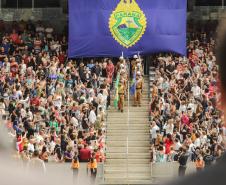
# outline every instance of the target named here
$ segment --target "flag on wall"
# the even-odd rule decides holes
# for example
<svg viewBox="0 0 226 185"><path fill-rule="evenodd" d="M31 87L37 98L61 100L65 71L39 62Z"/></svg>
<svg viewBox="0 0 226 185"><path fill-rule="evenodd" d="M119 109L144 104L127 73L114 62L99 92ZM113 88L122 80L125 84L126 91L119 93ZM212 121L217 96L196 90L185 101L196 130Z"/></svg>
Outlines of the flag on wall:
<svg viewBox="0 0 226 185"><path fill-rule="evenodd" d="M186 55L186 28L187 6L187 0L69 0L69 57L119 57L123 51L125 57L129 57L139 53L143 55L159 52L175 52L179 54Z"/></svg>

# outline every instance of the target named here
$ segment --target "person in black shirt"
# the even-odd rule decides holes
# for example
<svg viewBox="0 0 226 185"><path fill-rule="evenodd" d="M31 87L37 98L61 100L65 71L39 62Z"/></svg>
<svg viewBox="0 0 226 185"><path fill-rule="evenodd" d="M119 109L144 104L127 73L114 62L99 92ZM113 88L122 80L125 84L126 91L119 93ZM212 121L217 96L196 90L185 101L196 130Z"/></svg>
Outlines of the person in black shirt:
<svg viewBox="0 0 226 185"><path fill-rule="evenodd" d="M184 148L183 147L182 152L179 157L178 162L179 162L179 166L178 175L181 177L185 176L185 172L187 167L187 163L189 155L186 148Z"/></svg>
<svg viewBox="0 0 226 185"><path fill-rule="evenodd" d="M203 158L203 159L205 163L205 168L207 168L211 166L214 160L213 154L212 156L211 153L209 149L206 151L206 154Z"/></svg>
<svg viewBox="0 0 226 185"><path fill-rule="evenodd" d="M54 150L54 154L55 154L57 159L60 161L62 160L62 152L60 144L60 139L58 139L57 138L56 143Z"/></svg>
<svg viewBox="0 0 226 185"><path fill-rule="evenodd" d="M101 72L101 68L98 62L97 61L95 65L91 70L91 72L96 74L97 76L98 77L99 77Z"/></svg>

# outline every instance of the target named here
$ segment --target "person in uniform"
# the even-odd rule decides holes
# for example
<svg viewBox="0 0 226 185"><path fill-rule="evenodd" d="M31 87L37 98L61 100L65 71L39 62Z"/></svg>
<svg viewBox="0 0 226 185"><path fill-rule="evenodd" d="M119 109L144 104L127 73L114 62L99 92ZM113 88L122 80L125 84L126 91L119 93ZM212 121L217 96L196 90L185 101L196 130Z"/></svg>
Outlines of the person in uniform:
<svg viewBox="0 0 226 185"><path fill-rule="evenodd" d="M136 71L137 66L137 62L138 56L136 55L135 54L131 62L131 72L130 76L132 77L132 76Z"/></svg>
<svg viewBox="0 0 226 185"><path fill-rule="evenodd" d="M97 173L97 166L98 166L95 156L97 154L93 153L92 154L89 164L89 167L91 175L91 184L95 184L95 181Z"/></svg>
<svg viewBox="0 0 226 185"><path fill-rule="evenodd" d="M142 91L143 87L143 79L141 75L140 71L137 72L136 80L136 84L135 99L135 103L134 101L135 106L141 106Z"/></svg>
<svg viewBox="0 0 226 185"><path fill-rule="evenodd" d="M139 57L136 61L136 69L138 72L139 70L142 76L144 73L143 68L142 59L140 58Z"/></svg>
<svg viewBox="0 0 226 185"><path fill-rule="evenodd" d="M78 171L80 166L78 158L77 153L76 154L73 158L71 165L71 169L73 170L73 183L74 181L77 185L78 174Z"/></svg>
<svg viewBox="0 0 226 185"><path fill-rule="evenodd" d="M121 64L120 77L120 81L123 83L124 87L124 93L125 97L123 98L126 98L128 92L127 91L128 85L127 87L128 77L127 70L125 64Z"/></svg>
<svg viewBox="0 0 226 185"><path fill-rule="evenodd" d="M122 56L119 58L119 62L118 60L115 70L116 68L115 72L117 73L120 72L121 68L122 69L124 58Z"/></svg>
<svg viewBox="0 0 226 185"><path fill-rule="evenodd" d="M124 105L125 91L125 87L124 82L121 78L119 85L118 92L119 99L118 104L118 108L122 113L123 111Z"/></svg>

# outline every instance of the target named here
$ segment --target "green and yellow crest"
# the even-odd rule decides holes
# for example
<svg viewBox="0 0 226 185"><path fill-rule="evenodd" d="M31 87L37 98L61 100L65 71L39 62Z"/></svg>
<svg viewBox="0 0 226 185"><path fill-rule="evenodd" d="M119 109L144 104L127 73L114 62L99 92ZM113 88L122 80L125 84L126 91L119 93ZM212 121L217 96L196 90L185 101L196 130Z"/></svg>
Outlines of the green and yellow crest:
<svg viewBox="0 0 226 185"><path fill-rule="evenodd" d="M116 8L111 15L109 21L109 25L110 31L112 35L117 42L124 47L128 48L134 45L140 40L146 29L147 24L145 15L138 5L135 0L121 0L119 4L118 4Z"/></svg>

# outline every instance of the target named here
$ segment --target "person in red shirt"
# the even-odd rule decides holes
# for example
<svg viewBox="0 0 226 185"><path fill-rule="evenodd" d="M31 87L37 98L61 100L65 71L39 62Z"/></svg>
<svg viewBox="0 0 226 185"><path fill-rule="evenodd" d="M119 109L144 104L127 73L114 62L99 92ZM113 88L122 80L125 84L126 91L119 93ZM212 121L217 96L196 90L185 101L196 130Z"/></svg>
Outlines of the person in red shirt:
<svg viewBox="0 0 226 185"><path fill-rule="evenodd" d="M111 60L109 60L107 66L106 65L107 79L108 77L110 84L112 81L112 80L114 73L114 66Z"/></svg>
<svg viewBox="0 0 226 185"><path fill-rule="evenodd" d="M18 72L19 67L16 61L15 60L14 56L11 61L10 67L10 71L11 71L13 77L15 77Z"/></svg>
<svg viewBox="0 0 226 185"><path fill-rule="evenodd" d="M190 126L190 121L188 115L186 113L182 113L181 120L181 125L182 123L181 127L182 126L181 128L182 130L185 125Z"/></svg>
<svg viewBox="0 0 226 185"><path fill-rule="evenodd" d="M165 154L169 154L171 150L171 145L172 147L174 143L173 142L171 134L168 134L166 140L165 141L165 145L166 151L165 149Z"/></svg>
<svg viewBox="0 0 226 185"><path fill-rule="evenodd" d="M79 161L82 162L89 162L91 157L91 151L88 147L87 149L87 145L84 145L84 149L83 147L79 152Z"/></svg>
<svg viewBox="0 0 226 185"><path fill-rule="evenodd" d="M16 30L13 30L12 35L11 33L10 37L13 42L13 43L17 43L19 39L19 36L16 32Z"/></svg>
<svg viewBox="0 0 226 185"><path fill-rule="evenodd" d="M61 51L58 56L58 57L60 64L64 64L66 59L65 53Z"/></svg>
<svg viewBox="0 0 226 185"><path fill-rule="evenodd" d="M40 99L36 96L35 96L30 100L30 104L35 106L36 107L40 106Z"/></svg>

